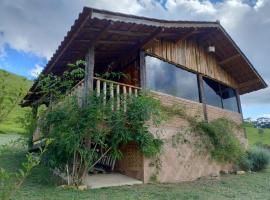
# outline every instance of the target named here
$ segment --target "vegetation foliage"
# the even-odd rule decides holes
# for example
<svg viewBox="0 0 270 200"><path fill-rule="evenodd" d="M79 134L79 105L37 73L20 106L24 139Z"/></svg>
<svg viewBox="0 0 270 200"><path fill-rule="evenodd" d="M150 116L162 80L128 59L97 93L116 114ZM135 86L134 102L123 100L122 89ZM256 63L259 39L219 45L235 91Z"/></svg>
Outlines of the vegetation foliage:
<svg viewBox="0 0 270 200"><path fill-rule="evenodd" d="M168 184L149 184L129 186L113 187L87 190L82 192L71 189L63 189L62 187L58 187L54 184L62 184L59 179L52 174L49 168L43 165L39 165L33 169L32 173L27 178L19 190L17 190L12 199L21 200L60 200L89 199L93 200L108 199L113 200L124 199L135 200L139 199L146 200L152 199L159 200L169 199L186 200L211 200L216 199L220 200L241 199L269 199L269 187L270 169L267 169L259 173L249 173L239 176L229 174L218 179L206 179L204 178L196 181ZM21 168L21 163L26 161L24 148L15 152L13 147L7 152L0 155L0 167L4 168L9 172L16 172L17 168ZM3 137L10 137L6 133ZM2 191L0 186L0 195Z"/></svg>
<svg viewBox="0 0 270 200"><path fill-rule="evenodd" d="M176 105L171 107L165 107L162 109L166 112L168 116L172 116L176 115L186 120L190 125L190 130L180 131L175 136L172 141L174 147L178 143L185 143L189 142L181 134L188 132L192 132L200 136L207 136L207 142L205 139L203 142L206 146L210 153L213 159L220 162L224 162L237 163L244 151L243 147L240 145L239 141L236 137L235 132L242 128L233 121L226 118L219 118L210 122L202 121L198 115L193 117L187 114L186 110L182 107ZM197 145L196 148L200 148Z"/></svg>
<svg viewBox="0 0 270 200"><path fill-rule="evenodd" d="M65 71L61 76L51 73L47 75L40 75L38 79L38 85L37 85L39 93L42 97L39 101L39 104L46 104L48 105L53 102L58 101L68 92L75 86L77 82L84 78L84 69L85 61L81 60L77 60L74 64L69 64L68 66L68 70Z"/></svg>
<svg viewBox="0 0 270 200"><path fill-rule="evenodd" d="M205 134L209 137L211 145L210 152L213 158L214 159L218 161L223 162L237 163L240 158L244 152L243 148L240 144L234 133L236 130L240 128L237 124L230 120L224 118L220 118L215 120L208 123L204 122L199 122L196 127L197 130L204 133Z"/></svg>
<svg viewBox="0 0 270 200"><path fill-rule="evenodd" d="M25 181L28 176L30 176L31 173L34 168L40 164L42 156L47 149L48 146L51 142L51 140L46 140L45 145L43 149L40 149L40 152L36 153L37 154L31 153L26 153L26 161L22 163L20 168L15 172L10 172L0 167L0 186L1 192L0 194L1 200L8 200L12 199L15 194L19 189ZM19 140L11 141L10 143L0 146L0 154L5 154L6 151L10 151L11 146L14 152L15 149L23 149L25 142L23 139L17 139Z"/></svg>
<svg viewBox="0 0 270 200"><path fill-rule="evenodd" d="M269 150L262 146L253 146L242 156L240 160L239 165L243 170L248 171L260 171L266 169L270 162L270 154Z"/></svg>
<svg viewBox="0 0 270 200"><path fill-rule="evenodd" d="M67 97L60 103L54 106L43 116L41 125L45 137L53 138L53 142L46 153L46 158L50 167L61 169L63 172L68 165L74 184L80 184L81 178L90 170L92 170L94 165L104 156L109 154L116 159L121 159L122 153L120 150L120 146L129 142L136 142L144 155L150 157L159 153L162 145L162 141L151 134L148 129L146 122L151 119L157 119L153 122L158 123L158 115L160 114L158 110L159 102L148 96L143 95L136 98L130 98L127 102L127 108L126 112L122 109L112 111L111 104L109 101L104 105L102 96L98 97L93 93L89 97L87 106L82 107L76 96Z"/></svg>
<svg viewBox="0 0 270 200"><path fill-rule="evenodd" d="M20 127L20 126L17 122L17 118L23 116L24 114L28 109L24 109L19 106L18 104L29 88L31 86L32 82L28 80L27 79L5 71L0 69L0 133L24 133L24 129Z"/></svg>

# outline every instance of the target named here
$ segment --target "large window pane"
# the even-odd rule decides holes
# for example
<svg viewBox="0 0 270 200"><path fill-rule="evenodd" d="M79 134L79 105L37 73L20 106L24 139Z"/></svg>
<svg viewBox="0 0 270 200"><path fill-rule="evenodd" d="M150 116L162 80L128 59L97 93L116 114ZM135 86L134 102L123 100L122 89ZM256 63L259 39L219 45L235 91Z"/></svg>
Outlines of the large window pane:
<svg viewBox="0 0 270 200"><path fill-rule="evenodd" d="M220 84L215 81L204 77L203 79L204 83L204 89L206 101L207 104L218 107L222 108L222 104L220 90Z"/></svg>
<svg viewBox="0 0 270 200"><path fill-rule="evenodd" d="M236 94L235 90L229 87L222 85L221 86L221 90L223 105L224 109L230 110L232 111L239 112L238 105L237 101Z"/></svg>
<svg viewBox="0 0 270 200"><path fill-rule="evenodd" d="M147 88L152 90L157 91L179 97L189 99L195 101L199 101L198 88L197 79L197 75L193 73L187 71L173 65L151 56L146 56L146 70Z"/></svg>

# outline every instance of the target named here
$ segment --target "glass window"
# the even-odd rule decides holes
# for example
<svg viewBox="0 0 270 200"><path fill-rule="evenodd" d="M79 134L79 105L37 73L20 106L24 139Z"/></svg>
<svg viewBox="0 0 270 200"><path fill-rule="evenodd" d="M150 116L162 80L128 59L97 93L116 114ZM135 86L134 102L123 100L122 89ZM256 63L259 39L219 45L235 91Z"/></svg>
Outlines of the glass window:
<svg viewBox="0 0 270 200"><path fill-rule="evenodd" d="M235 90L229 87L222 85L221 86L221 92L222 96L223 108L229 110L236 112L239 112L237 100L236 94Z"/></svg>
<svg viewBox="0 0 270 200"><path fill-rule="evenodd" d="M197 80L197 75L193 73L187 71L154 57L146 56L146 72L147 88L153 90L179 97L195 101L199 101L198 85Z"/></svg>
<svg viewBox="0 0 270 200"><path fill-rule="evenodd" d="M222 108L221 94L220 91L220 84L217 82L213 80L203 77L204 84L204 91L206 100L206 104L207 104L218 107Z"/></svg>
<svg viewBox="0 0 270 200"><path fill-rule="evenodd" d="M205 93L206 103L210 105L222 108L236 112L239 112L237 99L236 95L236 91L232 88L219 83L213 80L212 80L205 77L203 78L204 82L204 87Z"/></svg>

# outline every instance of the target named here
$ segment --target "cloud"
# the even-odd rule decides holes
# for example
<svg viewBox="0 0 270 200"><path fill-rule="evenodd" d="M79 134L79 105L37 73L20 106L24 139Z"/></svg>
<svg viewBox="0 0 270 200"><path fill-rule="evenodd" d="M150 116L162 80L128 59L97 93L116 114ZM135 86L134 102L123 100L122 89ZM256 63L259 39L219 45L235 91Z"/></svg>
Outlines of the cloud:
<svg viewBox="0 0 270 200"><path fill-rule="evenodd" d="M169 0L165 1L149 0L121 0L121 4L110 0L87 0L75 0L56 1L54 0L38 1L34 0L1 0L0 5L0 52L3 51L3 45L7 43L13 48L27 52L31 52L49 59L66 34L72 24L82 10L83 6L87 6L132 14L165 19L184 20L208 20L213 21L220 20L222 24L261 74L268 84L270 83L270 62L268 58L270 50L269 40L270 30L270 0L227 0L221 1L199 0ZM249 94L242 95L242 101L244 105L266 104L270 106L270 88Z"/></svg>
<svg viewBox="0 0 270 200"><path fill-rule="evenodd" d="M37 63L34 68L30 70L30 74L33 78L37 78L42 71L43 69L44 68L39 65Z"/></svg>

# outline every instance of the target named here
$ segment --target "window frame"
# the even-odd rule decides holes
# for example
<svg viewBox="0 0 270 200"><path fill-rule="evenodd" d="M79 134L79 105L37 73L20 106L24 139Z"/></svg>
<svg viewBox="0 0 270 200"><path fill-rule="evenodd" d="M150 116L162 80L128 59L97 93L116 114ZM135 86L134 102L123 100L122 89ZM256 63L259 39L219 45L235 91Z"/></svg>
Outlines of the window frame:
<svg viewBox="0 0 270 200"><path fill-rule="evenodd" d="M196 101L194 100L182 97L180 97L167 93L164 94L170 95L175 97L184 99L190 101L192 101L198 103L203 103L201 102L200 91L200 87L199 89L200 85L199 84L198 73L187 68L183 66L170 61L165 60L165 59L158 56L152 54L148 52L145 52L145 59L148 56L155 58L169 64L174 66L175 67L185 71L193 74L193 76L194 74L196 78L197 94L197 99ZM147 64L145 60L146 69L147 68Z"/></svg>
<svg viewBox="0 0 270 200"><path fill-rule="evenodd" d="M202 78L210 79L212 81L216 82L218 85L219 89L218 93L219 92L221 99L220 97L221 103L221 107L211 105L206 102L204 103L207 105L219 108L225 110L238 113L241 113L240 103L238 98L238 93L236 89L220 81L214 79L208 76L202 75ZM222 97L222 91L221 87L222 85L231 89L232 89L235 95L237 107L237 111L232 110L225 108L224 109L224 104L223 100L224 101ZM203 81L203 86L201 87L204 87L204 83Z"/></svg>
<svg viewBox="0 0 270 200"><path fill-rule="evenodd" d="M192 73L196 75L197 83L198 97L198 101L190 100L192 99L188 99L181 97L177 97L179 98L183 98L183 99L204 104L228 111L242 114L241 109L241 107L237 90L231 86L213 78L190 69L186 67L167 60L154 54L147 52L145 52L145 59L147 55L148 56L153 57L167 63L172 65L176 67L186 71ZM211 105L206 103L205 92L204 83L203 81L201 82L199 77L201 74L202 80L205 78L209 79L217 83L219 88L219 92L221 96L221 107ZM237 110L238 111L235 111L224 108L224 105L221 91L221 85L233 89L236 98ZM146 66L146 61L145 64Z"/></svg>

